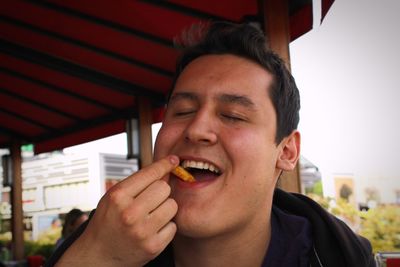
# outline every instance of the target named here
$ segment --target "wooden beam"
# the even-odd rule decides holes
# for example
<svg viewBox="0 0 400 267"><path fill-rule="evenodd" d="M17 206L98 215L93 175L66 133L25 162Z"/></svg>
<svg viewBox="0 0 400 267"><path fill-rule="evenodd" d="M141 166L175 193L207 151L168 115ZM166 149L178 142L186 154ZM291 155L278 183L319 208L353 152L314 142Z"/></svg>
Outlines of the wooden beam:
<svg viewBox="0 0 400 267"><path fill-rule="evenodd" d="M290 61L289 42L290 44L289 11L288 1L282 0L259 0L259 7L264 19L264 25L263 25L270 48L280 56L285 62L288 69L291 70ZM293 171L283 173L278 183L278 187L291 192L301 192L300 180L299 163Z"/></svg>
<svg viewBox="0 0 400 267"><path fill-rule="evenodd" d="M284 60L287 66L290 71L290 56L289 47L290 39L289 8L288 1L282 0L262 0L261 6L264 16L264 27L267 38L270 48L274 51Z"/></svg>
<svg viewBox="0 0 400 267"><path fill-rule="evenodd" d="M288 192L292 192L299 193L301 192L300 169L300 166L298 162L294 170L290 172L283 172L278 182L277 186L282 189L283 189Z"/></svg>
<svg viewBox="0 0 400 267"><path fill-rule="evenodd" d="M23 219L22 196L22 173L21 169L22 162L21 151L19 142L14 142L11 147L12 183L12 242L12 247L13 259L17 261L23 260L24 256L24 247L23 224Z"/></svg>
<svg viewBox="0 0 400 267"><path fill-rule="evenodd" d="M148 98L143 97L139 97L138 101L139 113L139 126L140 158L140 168L144 167L151 164L153 156L152 155L152 134L151 127L153 122L152 119L152 111L151 107L152 107L151 103Z"/></svg>

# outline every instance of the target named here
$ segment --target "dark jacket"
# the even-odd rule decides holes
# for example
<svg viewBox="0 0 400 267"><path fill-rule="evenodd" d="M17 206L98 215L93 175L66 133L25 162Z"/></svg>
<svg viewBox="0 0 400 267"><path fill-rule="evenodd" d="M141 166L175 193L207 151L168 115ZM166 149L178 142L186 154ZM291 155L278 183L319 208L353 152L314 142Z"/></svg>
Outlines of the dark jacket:
<svg viewBox="0 0 400 267"><path fill-rule="evenodd" d="M355 234L346 224L329 213L318 204L306 196L299 194L287 193L281 190L277 189L274 196L274 204L286 212L307 218L312 226L312 231L314 247L314 252L310 258L311 266L336 267L376 267L371 246L368 240Z"/></svg>
<svg viewBox="0 0 400 267"><path fill-rule="evenodd" d="M306 218L310 222L312 230L312 240L313 246L310 258L310 265L313 267L376 267L371 247L369 241L362 237L355 234L346 224L329 213L318 204L304 195L285 192L277 188L275 191L273 204L279 209L287 213ZM55 264L65 251L80 235L84 230L87 224L87 222L72 235L59 247L46 263L45 266L54 266ZM163 266L161 267L173 266L172 251L169 245L166 250L146 266Z"/></svg>

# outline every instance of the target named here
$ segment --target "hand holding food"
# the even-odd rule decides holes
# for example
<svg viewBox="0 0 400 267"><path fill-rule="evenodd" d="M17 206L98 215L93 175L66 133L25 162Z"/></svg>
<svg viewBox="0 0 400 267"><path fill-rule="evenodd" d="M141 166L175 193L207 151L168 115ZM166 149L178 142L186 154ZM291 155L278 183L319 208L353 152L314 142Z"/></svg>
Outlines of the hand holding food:
<svg viewBox="0 0 400 267"><path fill-rule="evenodd" d="M83 233L64 254L58 263L56 267L69 266L143 266L163 251L173 238L177 229L172 219L176 215L178 207L176 201L170 197L171 188L163 178L167 176L179 163L179 159L175 156L168 156L142 169L113 186L103 197L100 201L95 212Z"/></svg>

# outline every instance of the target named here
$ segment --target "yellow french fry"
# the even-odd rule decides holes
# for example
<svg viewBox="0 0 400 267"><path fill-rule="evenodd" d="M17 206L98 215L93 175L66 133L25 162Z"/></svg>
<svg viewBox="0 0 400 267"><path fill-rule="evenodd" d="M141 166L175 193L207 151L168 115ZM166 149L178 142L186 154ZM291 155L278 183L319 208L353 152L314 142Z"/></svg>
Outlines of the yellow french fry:
<svg viewBox="0 0 400 267"><path fill-rule="evenodd" d="M181 166L177 166L172 172L176 176L184 181L189 182L194 182L196 181L194 177L182 167Z"/></svg>

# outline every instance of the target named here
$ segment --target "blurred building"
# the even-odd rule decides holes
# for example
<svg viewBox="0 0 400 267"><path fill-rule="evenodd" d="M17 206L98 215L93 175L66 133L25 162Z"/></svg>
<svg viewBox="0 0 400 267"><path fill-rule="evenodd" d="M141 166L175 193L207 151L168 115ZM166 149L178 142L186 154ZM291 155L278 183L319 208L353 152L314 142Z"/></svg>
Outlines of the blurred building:
<svg viewBox="0 0 400 267"><path fill-rule="evenodd" d="M24 221L25 229L32 232L33 239L37 238L41 231L47 228L58 218L59 214L66 213L73 208L78 208L84 211L89 211L95 208L102 195L114 184L138 170L138 163L137 159L133 159L127 160L125 155L121 155L98 153L93 153L89 155L82 155L74 154L68 155L60 153L52 153L28 158L24 158L22 165L23 189L23 201ZM11 216L10 193L10 187L2 187L0 212L2 216L2 226L1 230L7 230Z"/></svg>
<svg viewBox="0 0 400 267"><path fill-rule="evenodd" d="M321 174L317 166L313 164L313 163L303 156L301 156L299 161L300 167L301 192L305 194L311 193L322 194L322 187Z"/></svg>

